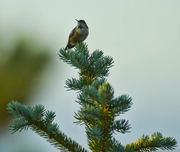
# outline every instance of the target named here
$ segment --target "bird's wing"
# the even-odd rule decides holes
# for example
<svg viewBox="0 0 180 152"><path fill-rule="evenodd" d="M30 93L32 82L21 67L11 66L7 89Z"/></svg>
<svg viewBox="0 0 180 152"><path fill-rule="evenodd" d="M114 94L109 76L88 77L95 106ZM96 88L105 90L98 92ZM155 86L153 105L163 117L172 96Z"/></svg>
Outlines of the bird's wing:
<svg viewBox="0 0 180 152"><path fill-rule="evenodd" d="M76 28L76 26L71 32L69 35L69 39L74 35Z"/></svg>
<svg viewBox="0 0 180 152"><path fill-rule="evenodd" d="M74 47L75 46L70 43L73 36L74 36L76 30L76 26L71 32L69 35L68 42L65 48L66 49Z"/></svg>

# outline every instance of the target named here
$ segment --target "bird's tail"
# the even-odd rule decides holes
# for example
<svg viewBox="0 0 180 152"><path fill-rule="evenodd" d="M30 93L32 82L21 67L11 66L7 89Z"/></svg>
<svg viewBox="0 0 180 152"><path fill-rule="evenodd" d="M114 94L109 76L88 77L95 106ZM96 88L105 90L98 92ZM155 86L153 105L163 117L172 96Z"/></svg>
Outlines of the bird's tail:
<svg viewBox="0 0 180 152"><path fill-rule="evenodd" d="M66 51L68 48L68 46L66 46L65 49Z"/></svg>
<svg viewBox="0 0 180 152"><path fill-rule="evenodd" d="M65 48L65 50L73 48L75 45L72 45L69 41Z"/></svg>

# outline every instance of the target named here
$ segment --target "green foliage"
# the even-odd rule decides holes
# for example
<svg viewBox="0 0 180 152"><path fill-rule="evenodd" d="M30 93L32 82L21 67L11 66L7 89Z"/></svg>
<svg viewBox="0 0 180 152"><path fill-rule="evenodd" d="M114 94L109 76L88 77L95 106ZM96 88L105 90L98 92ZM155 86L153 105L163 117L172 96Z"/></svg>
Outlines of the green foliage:
<svg viewBox="0 0 180 152"><path fill-rule="evenodd" d="M12 133L19 131L25 130L29 128L30 128L38 134L43 137L47 139L48 143L49 142L57 148L63 151L83 152L88 152L73 140L68 137L63 133L59 130L59 128L57 124L53 122L55 115L55 113L51 111L46 111L44 107L45 106L39 105L32 107L31 107L24 105L23 105L17 102L12 102L8 104L8 111L16 117L12 122L10 126Z"/></svg>
<svg viewBox="0 0 180 152"><path fill-rule="evenodd" d="M109 68L112 67L113 62L112 57L104 56L102 51L97 50L90 54L86 44L80 43L76 45L75 50L67 49L69 50L60 49L59 57L66 63L67 63L79 70L79 79L72 78L66 80L66 87L70 90L78 91L78 97L76 102L81 105L80 109L76 112L75 112L74 116L77 120L76 123L85 125L88 143L89 147L92 152L132 152L155 151L158 149L165 149L170 150L174 149L177 143L175 139L170 137L164 137L159 133L154 133L151 137L145 136L130 144L124 146L112 136L114 132L125 133L129 132L131 127L128 121L119 117L130 109L132 105L132 98L127 95L122 95L118 97L114 97L114 91L111 85L107 82L106 78L109 73ZM80 152L86 150L62 133L57 125L52 122L55 116L55 113L50 111L46 111L43 106L28 107L20 104L16 102L9 103L8 109L16 118L12 123L10 127L13 132L20 131L29 128L29 127L40 135L48 139L48 141L60 149L64 151Z"/></svg>
<svg viewBox="0 0 180 152"><path fill-rule="evenodd" d="M9 116L7 113L6 109L7 103L11 100L17 100L21 102L22 103L27 103L27 101L28 97L32 94L35 87L34 87L37 82L36 81L41 75L42 72L49 62L50 60L50 56L47 50L47 49L42 48L44 47L37 42L36 41L37 45L33 41L25 39L21 39L16 42L14 46L13 47L12 42L8 45L12 47L10 48L6 47L2 47L3 43L2 45L0 41L0 58L1 56L0 63L0 125L0 129L5 125L8 120Z"/></svg>
<svg viewBox="0 0 180 152"><path fill-rule="evenodd" d="M153 134L152 134L150 138L148 135L144 135L136 141L130 144L126 145L126 150L131 150L143 152L156 151L159 149L157 148L164 150L172 150L176 147L175 146L177 143L175 139L171 137L163 137L161 133L157 132Z"/></svg>
<svg viewBox="0 0 180 152"><path fill-rule="evenodd" d="M62 60L67 63L71 65L77 69L79 69L80 78L80 82L78 83L79 85L81 81L83 85L89 85L95 80L98 78L100 78L107 77L109 73L109 68L112 67L113 61L113 59L112 58L108 56L104 56L102 51L97 50L95 51L90 55L88 50L87 45L81 43L77 44L75 50L73 51L70 49L67 50L61 49L59 55ZM72 85L73 80L76 80L74 79L70 80L68 80L67 84ZM76 88L69 86L70 89L74 90ZM76 85L75 82L74 85Z"/></svg>
<svg viewBox="0 0 180 152"><path fill-rule="evenodd" d="M80 96L78 103L81 103L82 107L80 109L76 114L75 112L75 117L78 121L78 123L80 123L85 124L90 148L93 151L110 151L110 148L112 148L112 135L114 131L122 132L123 133L127 132L130 128L128 121L124 120L125 119L117 120L115 122L115 117L119 115L119 113L122 113L123 108L119 108L114 105L115 98L114 100L113 96L114 92L111 86L106 82L101 81L103 80L96 80L95 82L88 86L84 87ZM131 98L125 97L121 106L125 108L123 109L130 108L131 104Z"/></svg>

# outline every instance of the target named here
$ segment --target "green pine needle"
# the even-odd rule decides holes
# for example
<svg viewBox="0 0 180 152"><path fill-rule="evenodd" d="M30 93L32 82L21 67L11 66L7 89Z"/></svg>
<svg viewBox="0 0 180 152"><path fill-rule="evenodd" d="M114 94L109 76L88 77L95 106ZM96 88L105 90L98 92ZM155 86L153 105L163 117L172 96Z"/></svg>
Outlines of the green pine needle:
<svg viewBox="0 0 180 152"><path fill-rule="evenodd" d="M127 95L122 95L118 97L114 97L114 89L107 81L107 77L109 73L109 69L112 67L114 62L112 57L104 56L103 52L99 50L89 53L87 44L83 43L78 43L74 49L60 49L59 56L62 61L74 67L79 70L79 78L66 79L66 89L71 90L78 91L78 96L76 102L80 104L80 108L74 115L77 124L85 125L87 139L89 147L92 152L144 152L146 151L151 152L159 150L157 149L168 150L172 150L178 145L175 139L171 137L163 137L161 133L158 132L151 135L151 137L144 135L136 141L124 146L112 136L115 132L122 133L129 133L131 128L129 122L124 119L119 119L119 117L130 109L132 105L132 98ZM10 125L10 129L12 133L19 131L25 130L29 128L41 136L47 139L47 141L57 148L63 151L76 152L88 152L83 147L60 131L58 124L53 122L55 117L55 112L46 110L43 105L37 105L32 107L21 104L17 102L12 102L8 104L8 110L15 118Z"/></svg>
<svg viewBox="0 0 180 152"><path fill-rule="evenodd" d="M41 136L47 139L48 143L49 142L57 148L63 151L82 152L87 152L87 150L86 150L76 142L68 137L63 133L59 130L59 126L55 123L53 123L53 120L55 116L55 113L51 111L46 111L42 105L38 105L33 107L29 107L21 104L17 102L12 102L8 104L8 111L16 117L12 122L10 126L10 131L11 129L12 133L30 128L35 132Z"/></svg>

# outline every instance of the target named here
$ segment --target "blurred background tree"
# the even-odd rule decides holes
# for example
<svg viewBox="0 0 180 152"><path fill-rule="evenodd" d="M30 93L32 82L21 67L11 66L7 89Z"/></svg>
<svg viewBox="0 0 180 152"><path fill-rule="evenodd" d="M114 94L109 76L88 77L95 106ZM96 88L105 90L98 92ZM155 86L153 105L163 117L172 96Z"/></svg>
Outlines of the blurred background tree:
<svg viewBox="0 0 180 152"><path fill-rule="evenodd" d="M7 103L13 100L17 100L21 102L22 103L26 103L28 102L28 98L30 97L37 86L36 84L39 78L43 71L51 60L51 56L48 49L42 46L39 42L35 42L32 38L22 37L21 38L17 38L13 43L15 44L9 44L8 46L4 46L4 44L0 43L0 99L0 132L7 124L8 119L9 120L10 116L7 112L6 107L7 107Z"/></svg>

